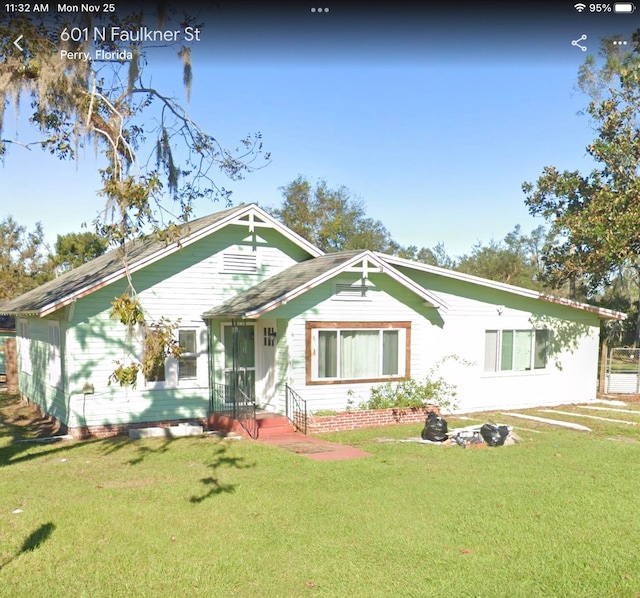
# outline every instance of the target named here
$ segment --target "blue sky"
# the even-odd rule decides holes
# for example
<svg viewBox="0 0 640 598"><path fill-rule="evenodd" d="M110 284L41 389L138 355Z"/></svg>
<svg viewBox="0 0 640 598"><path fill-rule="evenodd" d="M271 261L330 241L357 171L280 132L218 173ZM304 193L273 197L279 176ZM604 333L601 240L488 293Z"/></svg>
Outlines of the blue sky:
<svg viewBox="0 0 640 598"><path fill-rule="evenodd" d="M325 178L330 186L345 185L366 204L368 216L381 220L399 243L430 247L441 241L454 257L469 251L474 243L503 238L517 223L527 232L542 222L527 215L521 184L536 179L547 164L569 169L589 169L584 147L594 138L587 118L576 114L586 101L575 89L577 71L585 56L571 41L588 31L589 52L595 51L597 36L632 30L640 17L615 15L596 22L594 14L579 22L572 11L560 22L553 17L525 27L514 20L488 24L477 20L458 28L448 19L411 19L385 24L384 15L377 14L354 30L351 19L334 16L335 21L308 29L283 25L275 29L256 20L245 24L240 15L206 24L201 44L193 46L194 78L191 102L186 106L192 118L226 145L233 148L244 135L259 131L273 161L237 184L220 177L218 183L232 190L234 203L255 201L266 207L280 204L280 188L302 174L313 181ZM92 222L102 206L94 154L87 150L76 163L64 163L49 155L12 146L0 173L0 218L10 214L29 228L41 220L50 244L58 234L80 230L82 222ZM171 48L151 55L147 73L157 88L172 96L183 97L181 67ZM196 206L198 216L224 207L205 201ZM17 126L8 113L3 137L12 137ZM24 142L34 137L21 120L18 133ZM295 14L303 23L312 17L308 12Z"/></svg>

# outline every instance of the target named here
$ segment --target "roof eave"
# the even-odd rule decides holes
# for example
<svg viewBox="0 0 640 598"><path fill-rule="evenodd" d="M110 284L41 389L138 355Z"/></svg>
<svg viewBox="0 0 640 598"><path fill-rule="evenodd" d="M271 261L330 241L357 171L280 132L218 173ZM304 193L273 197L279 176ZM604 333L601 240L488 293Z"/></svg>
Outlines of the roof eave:
<svg viewBox="0 0 640 598"><path fill-rule="evenodd" d="M493 281L476 276L449 270L444 268L422 264L393 256L383 256L391 262L399 265L450 278L484 286L493 289L507 292L525 297L554 303L597 314L601 319L610 319L623 320L627 319L627 315L623 313L551 295L505 283Z"/></svg>
<svg viewBox="0 0 640 598"><path fill-rule="evenodd" d="M369 250L364 250L350 258L301 285L254 309L247 310L241 314L235 316L250 319L255 319L260 317L300 296L352 266L366 257L372 260L379 267L381 272L391 277L417 295L430 306L444 311L448 311L448 305L432 293L422 288L408 277L391 266L380 256ZM202 318L223 317L235 317L230 314L218 314L212 315L205 313Z"/></svg>
<svg viewBox="0 0 640 598"><path fill-rule="evenodd" d="M179 250L231 224L240 224L248 226L248 222L238 220L254 210L260 217L269 223L270 227L277 229L281 234L302 248L313 257L318 257L324 254L320 249L281 223L255 204L248 204L244 206L240 206L229 214L201 229L172 242L128 266L128 273L134 273ZM126 276L127 269L123 267L94 283L72 292L57 302L47 304L36 310L29 310L28 315L44 317L67 306L75 300L82 298ZM12 315L18 312L11 312L5 315Z"/></svg>

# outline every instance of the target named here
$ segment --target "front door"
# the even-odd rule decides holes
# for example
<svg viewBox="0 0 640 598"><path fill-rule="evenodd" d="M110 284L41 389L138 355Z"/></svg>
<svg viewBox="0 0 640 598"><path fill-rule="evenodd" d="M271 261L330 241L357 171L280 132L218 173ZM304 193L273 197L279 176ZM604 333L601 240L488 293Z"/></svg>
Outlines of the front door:
<svg viewBox="0 0 640 598"><path fill-rule="evenodd" d="M224 370L225 380L225 403L239 402L243 402L247 399L254 400L256 396L255 371L255 327L253 323L248 324L242 323L236 326L228 324L223 325L223 339L225 350L225 366Z"/></svg>

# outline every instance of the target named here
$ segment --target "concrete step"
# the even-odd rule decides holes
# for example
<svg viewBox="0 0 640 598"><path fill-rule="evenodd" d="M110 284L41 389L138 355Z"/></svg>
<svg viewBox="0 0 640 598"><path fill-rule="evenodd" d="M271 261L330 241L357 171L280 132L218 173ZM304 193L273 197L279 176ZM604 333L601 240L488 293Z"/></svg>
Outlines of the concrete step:
<svg viewBox="0 0 640 598"><path fill-rule="evenodd" d="M276 414L261 413L257 414L258 434L258 438L272 437L295 432L295 428L286 417Z"/></svg>

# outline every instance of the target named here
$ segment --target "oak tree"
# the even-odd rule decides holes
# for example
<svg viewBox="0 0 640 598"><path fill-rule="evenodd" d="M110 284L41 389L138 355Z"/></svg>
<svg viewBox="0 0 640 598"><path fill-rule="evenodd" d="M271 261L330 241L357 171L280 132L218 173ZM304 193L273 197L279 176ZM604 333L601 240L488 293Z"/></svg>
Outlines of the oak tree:
<svg viewBox="0 0 640 598"><path fill-rule="evenodd" d="M546 218L555 242L545 245L543 258L547 279L556 285L577 280L583 281L588 297L598 297L625 271L634 273L635 301L640 301L640 133L638 118L640 114L640 32L635 32L631 49L618 43L618 38L603 40L600 58L589 56L579 72L579 87L590 98L585 111L590 118L596 133L595 139L585 148L595 164L591 172L562 171L553 166L546 167L536 182L523 185L530 214ZM636 326L635 343L640 339L640 326Z"/></svg>
<svg viewBox="0 0 640 598"><path fill-rule="evenodd" d="M37 223L34 230L30 232L23 226L18 224L12 216L7 216L0 224L0 300L11 299L36 287L53 278L54 270L49 258L49 252L44 240L44 233L41 223Z"/></svg>
<svg viewBox="0 0 640 598"><path fill-rule="evenodd" d="M280 207L271 209L272 213L287 226L326 252L333 252L354 249L368 249L381 252L394 253L399 246L392 240L389 232L380 221L367 217L363 201L354 197L347 187L330 188L325 180L320 180L314 187L305 177L299 176L296 180L281 188L283 201Z"/></svg>

